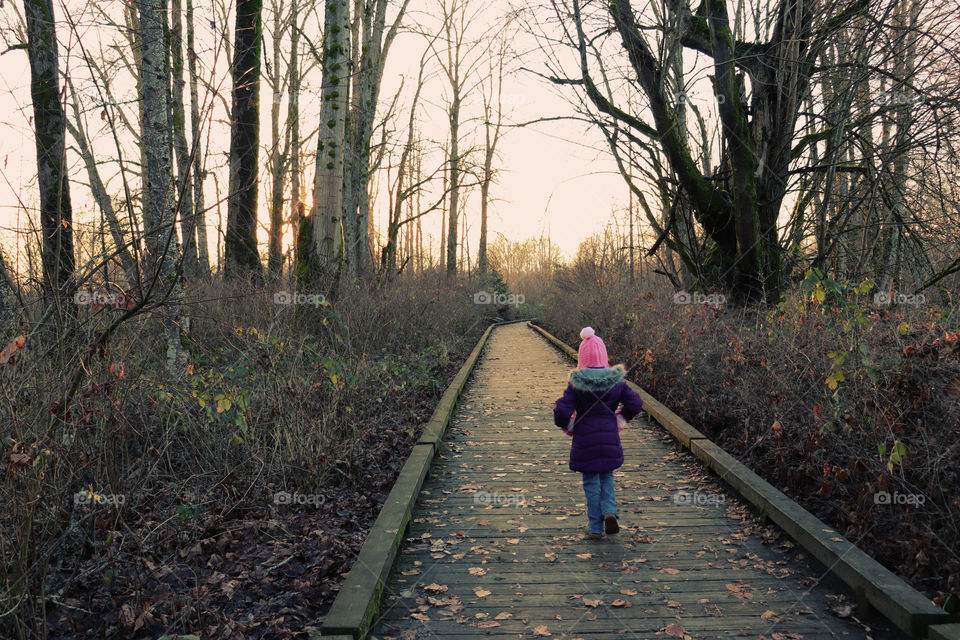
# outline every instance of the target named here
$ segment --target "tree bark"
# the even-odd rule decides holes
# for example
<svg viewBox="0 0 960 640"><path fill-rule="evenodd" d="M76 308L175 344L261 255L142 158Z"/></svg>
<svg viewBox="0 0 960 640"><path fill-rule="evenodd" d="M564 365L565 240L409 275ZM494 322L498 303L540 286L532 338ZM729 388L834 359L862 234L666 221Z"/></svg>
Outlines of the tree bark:
<svg viewBox="0 0 960 640"><path fill-rule="evenodd" d="M446 272L449 277L457 273L457 259L458 237L460 160L459 153L460 100L459 91L455 91L448 113L450 128L450 148L449 183L450 187L446 262Z"/></svg>
<svg viewBox="0 0 960 640"><path fill-rule="evenodd" d="M299 19L299 0L291 0L290 27L291 31L290 44L289 76L287 85L288 93L288 105L287 124L289 135L289 153L291 182L290 187L290 202L292 222L292 226L297 236L294 251L294 264L299 264L299 235L300 223L304 216L301 180L302 176L300 152L299 103L300 82L299 47L300 26Z"/></svg>
<svg viewBox="0 0 960 640"><path fill-rule="evenodd" d="M350 45L350 18L348 0L329 0L326 4L323 52L323 76L321 94L320 124L314 188L313 229L314 243L320 277L333 283L338 280L344 254L343 231L343 204L345 137L345 119L347 115L348 69Z"/></svg>
<svg viewBox="0 0 960 640"><path fill-rule="evenodd" d="M283 3L274 6L272 62L272 68L268 68L269 77L272 88L272 97L270 118L271 124L270 162L271 174L270 218L268 252L268 274L271 281L275 280L281 275L282 265L283 205L284 170L287 160L287 148L288 142L284 142L285 149L281 150L280 129L280 105L284 89L283 83L288 74L281 73L281 42L285 28L280 20ZM285 140L289 141L289 136L285 136Z"/></svg>
<svg viewBox="0 0 960 640"><path fill-rule="evenodd" d="M192 275L197 274L199 267L197 248L197 222L194 210L194 198L190 176L193 165L192 153L187 143L184 98L184 86L183 33L181 0L171 0L171 40L170 44L172 61L172 98L171 103L173 143L176 156L177 174L177 184L176 193L182 238L184 271Z"/></svg>
<svg viewBox="0 0 960 640"><path fill-rule="evenodd" d="M230 161L230 183L228 199L228 217L225 244L225 270L228 276L248 277L257 282L262 279L262 268L257 247L257 222L259 147L259 95L262 42L262 0L237 0L233 66L233 86Z"/></svg>
<svg viewBox="0 0 960 640"><path fill-rule="evenodd" d="M144 208L157 223L157 228L147 235L151 268L147 281L151 299L162 303L161 316L167 343L167 372L174 377L182 376L186 369L187 355L183 343L183 336L189 332L189 316L186 311L184 286L180 271L181 263L180 247L176 230L176 200L172 153L170 117L170 80L171 74L168 41L167 10L166 0L138 0L141 33L142 61L145 168L147 189L144 195Z"/></svg>
<svg viewBox="0 0 960 640"><path fill-rule="evenodd" d="M27 34L33 108L42 237L42 288L47 304L59 304L64 298L72 296L75 287L72 280L75 266L72 211L65 159L65 116L60 99L58 53L52 0L25 0L24 4ZM56 316L75 317L76 308L71 299Z"/></svg>
<svg viewBox="0 0 960 640"><path fill-rule="evenodd" d="M204 192L204 179L203 156L201 142L201 122L199 104L197 60L195 45L194 11L193 0L186 0L186 17L187 55L190 93L191 128L193 156L193 207L197 240L197 273L205 278L210 276L210 260L207 234Z"/></svg>

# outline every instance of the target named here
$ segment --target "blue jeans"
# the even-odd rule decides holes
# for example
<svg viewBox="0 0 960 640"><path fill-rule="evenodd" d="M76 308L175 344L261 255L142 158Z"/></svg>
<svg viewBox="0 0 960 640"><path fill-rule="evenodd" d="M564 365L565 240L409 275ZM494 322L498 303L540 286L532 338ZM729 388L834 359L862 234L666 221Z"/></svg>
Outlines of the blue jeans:
<svg viewBox="0 0 960 640"><path fill-rule="evenodd" d="M608 513L617 515L613 477L615 473L611 470L602 472L582 472L584 492L586 497L589 531L593 533L604 533L604 515Z"/></svg>

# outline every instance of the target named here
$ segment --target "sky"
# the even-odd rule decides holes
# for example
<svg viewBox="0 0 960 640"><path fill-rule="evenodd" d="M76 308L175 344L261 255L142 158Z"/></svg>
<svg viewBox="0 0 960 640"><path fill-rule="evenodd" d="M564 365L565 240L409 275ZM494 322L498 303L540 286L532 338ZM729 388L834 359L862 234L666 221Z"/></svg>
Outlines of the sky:
<svg viewBox="0 0 960 640"><path fill-rule="evenodd" d="M589 234L601 231L614 209L626 205L628 191L611 158L603 150L601 134L580 122L562 120L510 129L500 143L498 183L493 187L489 224L491 240L501 235L513 241L548 233L553 243L569 257ZM0 56L0 220L0 237L10 265L23 265L25 258L24 231L28 228L25 210L37 206L28 59L25 51L12 51ZM576 115L570 102L545 81L528 72L516 72L505 78L504 101L512 122L525 122L544 117ZM401 33L390 52L381 95L384 101L398 93L402 77L408 99L426 41L420 34ZM442 108L442 81L434 76L419 118L424 135L443 141L447 125ZM83 167L75 153L68 151L72 197L78 223L93 221L92 204ZM62 68L81 77L83 64L74 35L63 23L58 24ZM222 162L230 140L223 113L215 112L210 147L212 162ZM211 83L219 88L220 98L205 92L201 99L220 110L221 98L229 102L230 79L221 53L219 68L211 70ZM467 200L467 222L473 257L479 237L479 199L475 194ZM319 116L314 93L308 91L301 97L301 118L305 129ZM108 132L101 129L93 138L99 157L116 157ZM267 144L270 88L261 86L262 144ZM411 7L410 19L430 23L430 0L416 0ZM545 71L538 53L524 53L518 63L538 71ZM87 49L94 49L105 31L94 28L81 32ZM440 212L424 218L425 231L439 238ZM409 103L401 98L397 138L403 138ZM479 127L476 121L466 124L463 147L478 139ZM113 91L120 97L132 86L115 70ZM495 16L494 8L507 9L505 0L484 1L483 17ZM266 154L261 150L261 200L270 190L265 173ZM514 40L517 50L531 49L531 35L520 32ZM382 227L386 196L378 198L374 225ZM266 256L266 207L261 208L261 251ZM464 115L475 119L479 94L469 97ZM216 235L217 214L214 210L208 217L211 238ZM73 12L78 5L66 0L54 0L60 14L66 5ZM3 21L6 26L13 18L12 3L5 3ZM209 179L207 204L216 200ZM114 178L109 187L119 194L120 182ZM119 6L118 0L104 0L106 8ZM210 48L200 55L208 62L213 54ZM198 12L212 0L198 0ZM222 33L224 20L211 23ZM318 69L310 82L319 86Z"/></svg>

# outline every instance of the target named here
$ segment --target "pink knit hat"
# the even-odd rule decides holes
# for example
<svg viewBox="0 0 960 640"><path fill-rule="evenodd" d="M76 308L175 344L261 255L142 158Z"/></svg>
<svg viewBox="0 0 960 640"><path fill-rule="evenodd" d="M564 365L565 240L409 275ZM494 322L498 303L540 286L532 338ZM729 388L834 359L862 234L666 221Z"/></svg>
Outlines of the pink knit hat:
<svg viewBox="0 0 960 640"><path fill-rule="evenodd" d="M582 340L579 348L578 359L578 369L590 367L609 367L608 357L605 345L601 338L595 335L594 329L590 327L586 327L579 333Z"/></svg>

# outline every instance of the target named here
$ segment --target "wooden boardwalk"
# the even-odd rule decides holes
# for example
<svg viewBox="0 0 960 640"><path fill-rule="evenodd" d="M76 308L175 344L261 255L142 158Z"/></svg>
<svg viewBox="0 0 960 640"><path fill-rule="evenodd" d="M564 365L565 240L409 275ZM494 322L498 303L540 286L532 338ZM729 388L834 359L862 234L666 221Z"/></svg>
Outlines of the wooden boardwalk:
<svg viewBox="0 0 960 640"><path fill-rule="evenodd" d="M749 509L722 488L687 451L680 450L663 430L638 416L622 434L626 463L615 475L621 532L598 542L582 539L586 528L585 503L580 476L567 468L570 440L552 425L552 402L562 394L571 364L524 324L513 324L495 329L451 423L444 452L435 461L421 494L371 638L454 638L706 638L739 637L779 640L806 638L904 638L875 616L869 629L849 613L850 595L775 527L759 524Z"/></svg>

